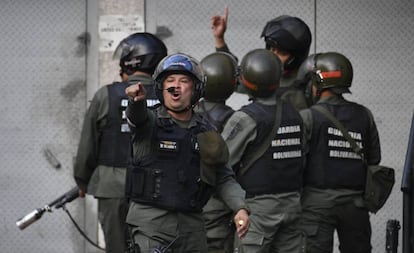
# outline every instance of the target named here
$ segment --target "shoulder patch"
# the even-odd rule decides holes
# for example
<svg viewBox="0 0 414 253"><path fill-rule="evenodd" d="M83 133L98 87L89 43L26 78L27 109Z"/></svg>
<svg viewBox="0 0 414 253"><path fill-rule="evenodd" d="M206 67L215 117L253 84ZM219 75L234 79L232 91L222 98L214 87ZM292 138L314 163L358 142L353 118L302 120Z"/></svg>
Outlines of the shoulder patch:
<svg viewBox="0 0 414 253"><path fill-rule="evenodd" d="M234 139L237 135L239 132L243 130L243 126L238 122L234 123L236 122L231 122L229 123L232 129L227 139L230 140Z"/></svg>

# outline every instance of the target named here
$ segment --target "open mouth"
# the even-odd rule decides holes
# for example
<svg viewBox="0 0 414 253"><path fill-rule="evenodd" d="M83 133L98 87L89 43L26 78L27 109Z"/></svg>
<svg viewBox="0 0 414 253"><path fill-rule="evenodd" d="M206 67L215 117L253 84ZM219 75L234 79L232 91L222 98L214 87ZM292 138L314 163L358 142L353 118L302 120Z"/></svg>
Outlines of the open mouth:
<svg viewBox="0 0 414 253"><path fill-rule="evenodd" d="M166 89L171 95L174 100L176 100L180 98L180 94L179 89L178 89L175 87L170 87Z"/></svg>
<svg viewBox="0 0 414 253"><path fill-rule="evenodd" d="M171 94L174 100L175 99L176 100L180 98L180 93L176 91L173 93L171 93Z"/></svg>

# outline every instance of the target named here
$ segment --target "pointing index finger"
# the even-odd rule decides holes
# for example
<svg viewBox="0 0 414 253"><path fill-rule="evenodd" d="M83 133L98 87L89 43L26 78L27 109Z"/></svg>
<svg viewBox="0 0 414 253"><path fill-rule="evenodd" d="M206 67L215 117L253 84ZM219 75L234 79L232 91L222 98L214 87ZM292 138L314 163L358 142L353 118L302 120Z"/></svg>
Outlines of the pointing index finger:
<svg viewBox="0 0 414 253"><path fill-rule="evenodd" d="M227 23L228 17L228 13L229 13L227 4L224 9L224 13L223 18L225 22L226 23Z"/></svg>

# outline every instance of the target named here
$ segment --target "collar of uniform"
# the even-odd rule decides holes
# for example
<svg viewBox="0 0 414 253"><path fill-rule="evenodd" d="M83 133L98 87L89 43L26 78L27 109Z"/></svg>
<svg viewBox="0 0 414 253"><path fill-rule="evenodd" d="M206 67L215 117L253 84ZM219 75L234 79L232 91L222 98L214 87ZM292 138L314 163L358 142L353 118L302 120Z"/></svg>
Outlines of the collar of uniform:
<svg viewBox="0 0 414 253"><path fill-rule="evenodd" d="M283 75L280 80L280 87L288 87L292 85L296 79L297 73L298 71L296 70L292 70L294 71L290 71L290 72Z"/></svg>
<svg viewBox="0 0 414 253"><path fill-rule="evenodd" d="M276 95L275 93L273 94L269 97L263 98L257 98L256 97L255 102L260 103L266 105L275 105L277 100Z"/></svg>
<svg viewBox="0 0 414 253"><path fill-rule="evenodd" d="M321 103L336 104L343 104L347 102L341 95L332 95L332 96L320 98L317 104Z"/></svg>
<svg viewBox="0 0 414 253"><path fill-rule="evenodd" d="M185 127L189 128L197 125L197 119L201 118L200 117L200 116L193 112L192 115L192 116L189 122L186 122L178 120L172 117L171 116L165 106L161 106L157 108L157 112L158 118L168 118L170 119L181 127Z"/></svg>

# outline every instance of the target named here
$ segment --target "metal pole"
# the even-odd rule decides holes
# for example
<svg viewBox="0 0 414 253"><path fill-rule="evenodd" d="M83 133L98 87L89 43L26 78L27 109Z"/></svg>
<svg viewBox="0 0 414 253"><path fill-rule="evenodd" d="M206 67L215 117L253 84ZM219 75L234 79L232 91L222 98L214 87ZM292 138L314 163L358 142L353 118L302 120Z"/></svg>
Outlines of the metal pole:
<svg viewBox="0 0 414 253"><path fill-rule="evenodd" d="M414 231L414 227L412 216L413 204L412 197L413 199L412 178L413 165L414 147L414 116L413 114L412 119L409 138L407 149L405 164L402 177L401 190L403 193L403 235L402 239L403 249L403 253L412 253L412 232Z"/></svg>

